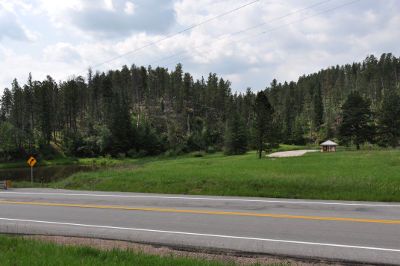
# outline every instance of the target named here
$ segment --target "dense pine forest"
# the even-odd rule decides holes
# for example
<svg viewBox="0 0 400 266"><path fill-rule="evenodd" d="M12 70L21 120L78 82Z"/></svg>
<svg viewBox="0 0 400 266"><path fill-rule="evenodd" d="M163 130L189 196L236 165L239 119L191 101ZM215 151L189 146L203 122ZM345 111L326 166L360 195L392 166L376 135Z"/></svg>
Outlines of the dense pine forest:
<svg viewBox="0 0 400 266"><path fill-rule="evenodd" d="M3 161L24 158L30 154L51 158L59 154L70 156L89 157L104 155L134 157L166 153L171 155L194 151L214 152L222 150L229 154L238 154L250 149L266 150L279 143L296 144L316 144L328 138L335 139L342 145L354 145L358 147L365 143L396 147L399 143L400 133L400 59L390 54L383 54L378 58L369 55L363 62L331 67L312 74L299 77L298 81L280 83L275 79L262 91L255 93L250 88L244 93L233 93L230 82L213 73L196 81L190 73L185 73L180 63L171 71L165 68L139 67L134 65L105 73L88 71L87 77L77 77L65 81L57 82L49 76L43 81L34 80L31 75L24 85L15 79L9 88L5 89L1 98L0 121L0 157Z"/></svg>

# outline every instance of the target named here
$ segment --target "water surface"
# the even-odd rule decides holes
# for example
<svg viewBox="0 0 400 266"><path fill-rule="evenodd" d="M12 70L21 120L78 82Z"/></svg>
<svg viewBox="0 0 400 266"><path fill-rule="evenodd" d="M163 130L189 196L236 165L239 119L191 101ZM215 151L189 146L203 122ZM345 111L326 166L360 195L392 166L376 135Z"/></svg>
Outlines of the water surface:
<svg viewBox="0 0 400 266"><path fill-rule="evenodd" d="M34 182L44 182L44 183L61 180L66 178L78 172L84 172L93 171L98 169L98 167L89 165L57 165L53 166L48 166L34 167L33 173L34 177ZM25 181L31 181L30 173L31 174L29 166L28 167L20 168L0 169L0 180Z"/></svg>

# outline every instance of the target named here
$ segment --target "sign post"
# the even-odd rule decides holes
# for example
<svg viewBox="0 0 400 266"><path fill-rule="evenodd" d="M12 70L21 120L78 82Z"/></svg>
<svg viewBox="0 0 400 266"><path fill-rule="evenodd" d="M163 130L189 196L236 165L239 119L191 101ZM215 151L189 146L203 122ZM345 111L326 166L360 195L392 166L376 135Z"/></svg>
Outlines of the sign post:
<svg viewBox="0 0 400 266"><path fill-rule="evenodd" d="M30 166L31 170L31 184L33 184L33 168L37 162L37 160L32 156L27 160L27 164Z"/></svg>

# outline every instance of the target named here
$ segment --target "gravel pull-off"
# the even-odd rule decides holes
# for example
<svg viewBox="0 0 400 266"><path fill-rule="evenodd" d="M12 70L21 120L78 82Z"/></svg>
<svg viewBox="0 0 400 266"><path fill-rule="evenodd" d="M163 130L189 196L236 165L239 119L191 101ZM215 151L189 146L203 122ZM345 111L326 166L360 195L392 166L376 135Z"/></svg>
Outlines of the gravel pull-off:
<svg viewBox="0 0 400 266"><path fill-rule="evenodd" d="M295 150L291 151L277 152L267 155L269 157L275 158L290 157L302 156L303 155L306 153L311 152L317 152L320 150Z"/></svg>

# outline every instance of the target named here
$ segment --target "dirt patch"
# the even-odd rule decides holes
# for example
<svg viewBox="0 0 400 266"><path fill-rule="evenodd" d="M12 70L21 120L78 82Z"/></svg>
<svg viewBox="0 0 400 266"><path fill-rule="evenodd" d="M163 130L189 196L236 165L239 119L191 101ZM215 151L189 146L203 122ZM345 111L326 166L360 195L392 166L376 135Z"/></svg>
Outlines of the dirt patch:
<svg viewBox="0 0 400 266"><path fill-rule="evenodd" d="M309 152L318 152L318 150L296 150L292 151L277 152L267 155L269 157L275 158L290 157L294 157L301 156Z"/></svg>
<svg viewBox="0 0 400 266"><path fill-rule="evenodd" d="M310 265L340 265L338 264L334 264L318 262L307 262L298 260L281 258L269 256L241 256L226 254L222 254L214 253L216 254L188 251L178 250L168 247L156 246L122 241L85 238L56 236L55 236L23 236L27 239L32 239L64 245L77 246L88 246L102 250L107 250L118 249L154 255L163 256L189 257L192 258L206 260L212 260L224 262L233 262L239 265L252 265L256 264L261 265L297 265L301 266Z"/></svg>

